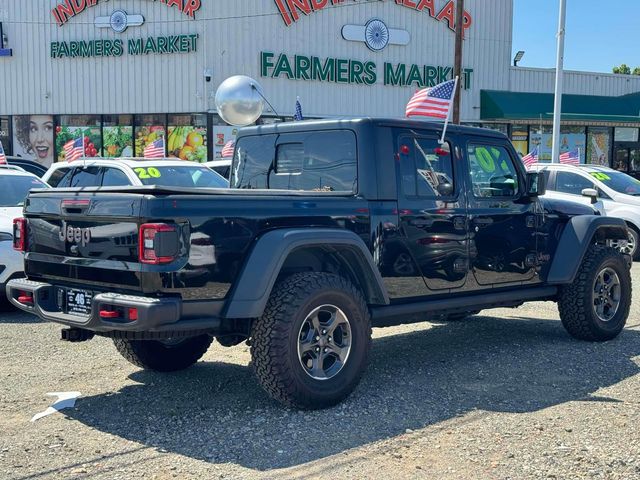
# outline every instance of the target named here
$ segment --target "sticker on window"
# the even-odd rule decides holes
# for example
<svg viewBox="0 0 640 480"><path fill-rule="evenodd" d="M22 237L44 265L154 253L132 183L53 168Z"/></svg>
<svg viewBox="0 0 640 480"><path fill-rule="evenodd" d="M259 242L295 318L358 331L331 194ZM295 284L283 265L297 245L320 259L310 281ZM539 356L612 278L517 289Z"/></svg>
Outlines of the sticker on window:
<svg viewBox="0 0 640 480"><path fill-rule="evenodd" d="M143 168L139 167L140 168L133 168L138 177L142 180L153 178L161 178L161 173L157 168L151 167L147 168Z"/></svg>

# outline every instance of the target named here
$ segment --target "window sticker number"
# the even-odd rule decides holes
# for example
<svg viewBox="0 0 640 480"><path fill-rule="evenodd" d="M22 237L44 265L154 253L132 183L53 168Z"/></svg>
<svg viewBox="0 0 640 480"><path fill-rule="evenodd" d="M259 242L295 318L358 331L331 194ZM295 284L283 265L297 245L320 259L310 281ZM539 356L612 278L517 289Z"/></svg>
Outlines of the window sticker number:
<svg viewBox="0 0 640 480"><path fill-rule="evenodd" d="M602 181L606 181L611 179L607 174L600 172L592 172L591 175L592 176L598 180Z"/></svg>
<svg viewBox="0 0 640 480"><path fill-rule="evenodd" d="M134 170L139 178L143 180L146 179L155 178L159 178L161 177L161 173L158 169L153 167L148 167L150 168L135 168Z"/></svg>

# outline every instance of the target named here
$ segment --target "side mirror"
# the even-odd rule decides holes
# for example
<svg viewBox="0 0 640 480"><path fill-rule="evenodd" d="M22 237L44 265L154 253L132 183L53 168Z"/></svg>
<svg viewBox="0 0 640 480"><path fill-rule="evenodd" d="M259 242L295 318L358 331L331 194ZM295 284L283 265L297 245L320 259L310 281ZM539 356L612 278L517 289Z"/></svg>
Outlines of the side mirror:
<svg viewBox="0 0 640 480"><path fill-rule="evenodd" d="M545 176L543 172L526 172L526 192L528 197L537 197L546 194L546 181Z"/></svg>
<svg viewBox="0 0 640 480"><path fill-rule="evenodd" d="M598 192L596 189L592 188L586 188L581 191L581 195L585 197L589 197L591 200L591 204L593 204L597 203L598 199Z"/></svg>
<svg viewBox="0 0 640 480"><path fill-rule="evenodd" d="M440 183L442 184L438 184L437 189L439 195L444 197L448 197L454 194L454 186L450 183Z"/></svg>

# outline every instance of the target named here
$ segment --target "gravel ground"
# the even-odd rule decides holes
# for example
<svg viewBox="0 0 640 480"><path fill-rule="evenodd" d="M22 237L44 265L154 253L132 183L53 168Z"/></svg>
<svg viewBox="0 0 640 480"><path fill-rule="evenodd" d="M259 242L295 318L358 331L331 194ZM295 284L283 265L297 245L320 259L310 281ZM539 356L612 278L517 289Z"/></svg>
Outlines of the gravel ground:
<svg viewBox="0 0 640 480"><path fill-rule="evenodd" d="M326 411L302 412L285 409L268 399L251 376L247 346L226 349L214 344L203 360L188 370L171 375L142 372L119 356L109 340L101 338L75 345L58 341L59 327L15 311L0 313L0 479L260 478L396 478L491 479L640 478L640 302L636 296L627 328L616 340L598 345L573 340L564 332L553 303L533 303L520 308L496 310L456 323L430 323L376 330L371 365L357 391L345 403ZM45 393L55 391L82 391L76 406L33 423L29 419L52 403ZM640 265L632 271L636 285L640 282Z"/></svg>

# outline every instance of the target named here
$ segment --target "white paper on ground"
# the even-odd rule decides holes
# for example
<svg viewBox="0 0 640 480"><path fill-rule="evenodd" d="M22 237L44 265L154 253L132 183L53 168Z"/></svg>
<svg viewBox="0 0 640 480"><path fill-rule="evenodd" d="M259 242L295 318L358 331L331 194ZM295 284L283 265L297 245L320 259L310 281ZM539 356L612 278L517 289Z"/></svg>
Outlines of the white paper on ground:
<svg viewBox="0 0 640 480"><path fill-rule="evenodd" d="M57 400L49 407L44 411L33 416L30 422L34 422L46 416L50 415L59 411L65 408L73 408L75 405L76 399L81 396L81 392L50 392L45 395L57 397Z"/></svg>

